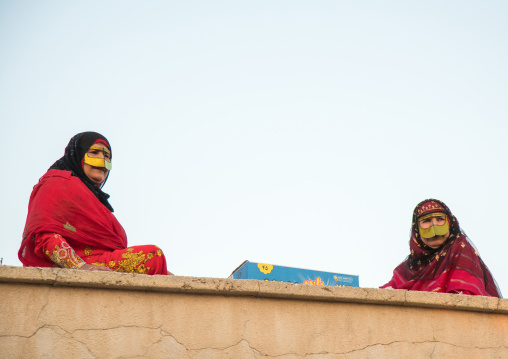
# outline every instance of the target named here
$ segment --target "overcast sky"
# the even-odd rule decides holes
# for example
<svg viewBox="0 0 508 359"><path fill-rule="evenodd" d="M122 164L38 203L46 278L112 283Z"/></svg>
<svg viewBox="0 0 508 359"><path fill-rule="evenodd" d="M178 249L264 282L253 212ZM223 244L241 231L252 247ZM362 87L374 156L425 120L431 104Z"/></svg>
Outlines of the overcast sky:
<svg viewBox="0 0 508 359"><path fill-rule="evenodd" d="M391 278L393 269L407 256L412 212L417 203L430 196L444 201L455 214L507 296L508 290L508 239L505 229L508 213L507 29L508 5L505 1L40 1L0 1L0 142L3 150L0 165L0 255L6 265L21 265L17 257L31 189L52 163L61 156L72 135L89 130L100 132L110 140L114 154L112 173L104 189L132 245L157 244L165 252L169 270L178 275L226 278L243 260L358 275L362 287L379 287Z"/></svg>

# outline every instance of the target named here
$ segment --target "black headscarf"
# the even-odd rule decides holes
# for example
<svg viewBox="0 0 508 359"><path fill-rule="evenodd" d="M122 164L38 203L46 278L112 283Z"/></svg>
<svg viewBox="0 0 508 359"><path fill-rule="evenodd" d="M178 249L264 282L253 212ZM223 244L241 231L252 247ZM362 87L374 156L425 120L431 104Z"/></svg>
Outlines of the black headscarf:
<svg viewBox="0 0 508 359"><path fill-rule="evenodd" d="M107 143L112 155L112 151L109 142L105 137L98 133L89 131L80 133L72 137L65 149L64 155L51 166L48 170L53 169L71 171L73 176L78 177L89 189L106 208L113 212L113 208L108 201L109 195L101 190L110 174L100 186L91 181L86 175L82 167L82 161L85 154L96 141L98 139L102 139Z"/></svg>

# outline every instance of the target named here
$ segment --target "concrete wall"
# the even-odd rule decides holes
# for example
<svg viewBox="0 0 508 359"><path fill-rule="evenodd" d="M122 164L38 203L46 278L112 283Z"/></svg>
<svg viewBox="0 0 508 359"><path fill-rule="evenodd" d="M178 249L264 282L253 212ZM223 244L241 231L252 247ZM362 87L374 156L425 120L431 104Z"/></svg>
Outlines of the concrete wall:
<svg viewBox="0 0 508 359"><path fill-rule="evenodd" d="M359 288L342 288L245 280L152 276L116 273L0 266L0 358L207 358L328 358L508 358L508 301L485 297Z"/></svg>

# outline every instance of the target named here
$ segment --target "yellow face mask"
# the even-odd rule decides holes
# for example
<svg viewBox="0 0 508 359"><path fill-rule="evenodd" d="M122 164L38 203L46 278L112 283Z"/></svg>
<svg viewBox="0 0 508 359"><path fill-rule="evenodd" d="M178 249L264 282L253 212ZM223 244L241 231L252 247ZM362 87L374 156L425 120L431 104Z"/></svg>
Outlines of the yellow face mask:
<svg viewBox="0 0 508 359"><path fill-rule="evenodd" d="M107 169L107 170L111 170L112 166L111 163L111 152L106 148L101 147L97 146L91 146L87 153L85 153L84 159L84 163L94 167L103 167ZM103 152L103 157L99 157L99 152Z"/></svg>
<svg viewBox="0 0 508 359"><path fill-rule="evenodd" d="M439 236L444 235L449 232L449 223L448 218L446 214L441 212L437 212L426 215L418 219L419 231L420 235L424 238L431 238L435 236Z"/></svg>

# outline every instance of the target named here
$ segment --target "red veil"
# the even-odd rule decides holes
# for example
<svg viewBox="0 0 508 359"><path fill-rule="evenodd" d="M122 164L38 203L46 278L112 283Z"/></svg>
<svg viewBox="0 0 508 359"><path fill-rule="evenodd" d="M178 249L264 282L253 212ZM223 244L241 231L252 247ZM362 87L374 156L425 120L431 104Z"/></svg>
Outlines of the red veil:
<svg viewBox="0 0 508 359"><path fill-rule="evenodd" d="M83 255L84 249L88 246L93 246L95 254L127 248L127 238L124 230L111 211L103 205L100 201L78 177L72 175L71 171L55 170L49 170L39 181L33 190L30 199L26 224L23 234L23 241L18 254L20 261L26 266L39 266L43 267L54 266L54 263L47 258L40 257L35 254L35 237L36 233L49 232L61 234L78 255Z"/></svg>
<svg viewBox="0 0 508 359"><path fill-rule="evenodd" d="M461 230L458 221L443 202L433 199L427 199L418 204L413 213L413 219L410 243L410 255L394 270L392 280L380 288L388 288L450 293L457 293L498 297L502 296L491 273L468 238ZM434 249L428 246L422 241L418 228L418 217L433 212L444 212L448 216L450 224L450 237L438 248Z"/></svg>

